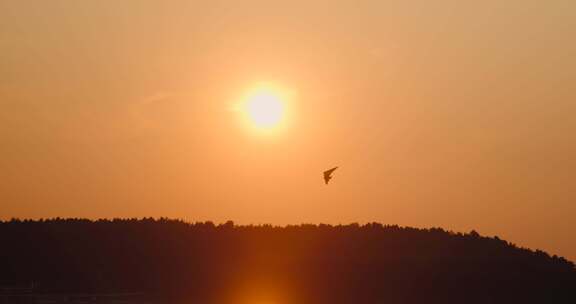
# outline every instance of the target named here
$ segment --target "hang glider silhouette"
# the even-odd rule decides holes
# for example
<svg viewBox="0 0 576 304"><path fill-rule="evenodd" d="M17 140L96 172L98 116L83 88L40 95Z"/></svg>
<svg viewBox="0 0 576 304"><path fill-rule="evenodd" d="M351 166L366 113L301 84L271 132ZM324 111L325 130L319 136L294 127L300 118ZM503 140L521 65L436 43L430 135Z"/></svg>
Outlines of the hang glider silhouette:
<svg viewBox="0 0 576 304"><path fill-rule="evenodd" d="M323 175L325 183L326 185L332 179L332 175L335 170L339 168L338 167L334 167L324 172Z"/></svg>

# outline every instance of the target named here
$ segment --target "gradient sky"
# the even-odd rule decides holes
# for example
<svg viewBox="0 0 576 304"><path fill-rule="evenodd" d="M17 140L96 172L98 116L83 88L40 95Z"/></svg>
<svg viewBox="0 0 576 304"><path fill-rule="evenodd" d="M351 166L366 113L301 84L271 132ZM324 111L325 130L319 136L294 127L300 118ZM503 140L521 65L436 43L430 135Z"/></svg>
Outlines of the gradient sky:
<svg viewBox="0 0 576 304"><path fill-rule="evenodd" d="M576 34L576 2L567 0L412 1L260 0L228 1L76 0L0 0L0 218L165 216L197 221L286 224L308 222L342 223L371 221L419 227L438 226L457 231L478 230L482 235L497 235L517 244L576 259ZM270 135L257 134L229 107L261 81L272 83L293 92L286 127ZM321 171L336 165L341 166L329 187L323 184Z"/></svg>

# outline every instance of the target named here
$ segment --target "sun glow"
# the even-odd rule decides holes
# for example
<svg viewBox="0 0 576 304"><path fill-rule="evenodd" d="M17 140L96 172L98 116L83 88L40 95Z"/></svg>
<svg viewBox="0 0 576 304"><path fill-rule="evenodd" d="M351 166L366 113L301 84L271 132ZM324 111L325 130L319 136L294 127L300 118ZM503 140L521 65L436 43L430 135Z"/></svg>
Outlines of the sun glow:
<svg viewBox="0 0 576 304"><path fill-rule="evenodd" d="M247 104L247 112L254 124L260 127L270 127L276 125L281 120L283 113L283 108L284 106L280 100L279 97L269 92L263 92L251 97Z"/></svg>
<svg viewBox="0 0 576 304"><path fill-rule="evenodd" d="M276 129L280 127L286 118L287 106L287 94L281 90L277 88L269 86L260 86L249 92L244 99L241 106L243 115L245 118L255 129L263 131Z"/></svg>

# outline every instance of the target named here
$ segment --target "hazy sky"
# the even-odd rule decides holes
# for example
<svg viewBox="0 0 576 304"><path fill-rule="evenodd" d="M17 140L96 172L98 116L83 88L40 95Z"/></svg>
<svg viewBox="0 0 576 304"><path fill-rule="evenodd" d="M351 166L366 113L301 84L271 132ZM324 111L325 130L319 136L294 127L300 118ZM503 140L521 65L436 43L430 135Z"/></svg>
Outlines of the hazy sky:
<svg viewBox="0 0 576 304"><path fill-rule="evenodd" d="M125 217L164 216L200 220L285 224L307 222L345 223L374 221L420 227L438 226L457 231L477 230L482 234L499 236L523 246L538 248L576 260L576 1L499 0L481 1L303 1L236 0L232 1L72 0L0 0L0 217ZM248 90L262 82L272 83L292 92L285 129L268 134L258 134L230 108ZM321 171L339 165L331 185L324 186Z"/></svg>

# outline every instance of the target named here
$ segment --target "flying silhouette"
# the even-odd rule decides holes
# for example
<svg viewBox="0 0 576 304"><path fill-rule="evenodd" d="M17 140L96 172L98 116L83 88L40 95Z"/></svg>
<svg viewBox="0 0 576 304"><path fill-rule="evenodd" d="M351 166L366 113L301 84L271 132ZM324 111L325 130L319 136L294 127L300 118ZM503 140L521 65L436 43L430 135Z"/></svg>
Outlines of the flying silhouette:
<svg viewBox="0 0 576 304"><path fill-rule="evenodd" d="M326 185L332 179L332 175L335 170L339 168L338 167L334 167L324 172L323 175L325 183Z"/></svg>

